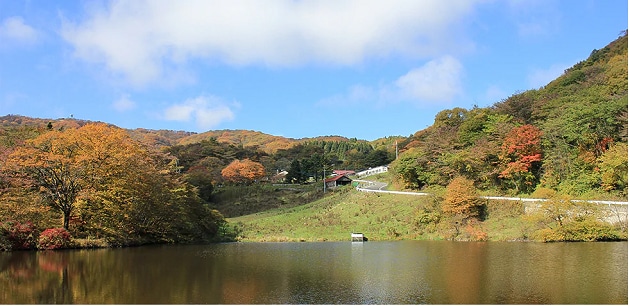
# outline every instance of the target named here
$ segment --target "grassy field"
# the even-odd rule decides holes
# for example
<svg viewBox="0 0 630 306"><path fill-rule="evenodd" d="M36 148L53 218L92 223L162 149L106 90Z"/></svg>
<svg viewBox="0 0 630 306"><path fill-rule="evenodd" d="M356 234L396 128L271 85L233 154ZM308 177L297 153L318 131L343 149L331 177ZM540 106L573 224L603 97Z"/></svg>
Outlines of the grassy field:
<svg viewBox="0 0 630 306"><path fill-rule="evenodd" d="M418 196L370 193L359 192L350 187L344 187L328 194L323 198L308 204L287 208L281 208L228 219L229 222L240 229L240 241L349 241L351 232L362 232L371 240L387 240L420 239L443 240L452 237L454 229L450 222L438 222L439 215L431 213L439 208L436 197L428 196ZM528 226L521 218L522 205L511 203L488 203L488 218L475 226L475 231L487 232L486 240L522 240ZM463 234L460 238L466 239L471 238Z"/></svg>
<svg viewBox="0 0 630 306"><path fill-rule="evenodd" d="M282 185L256 184L248 186L227 186L218 188L213 195L214 208L218 210L226 217L234 217L281 208L289 208L306 204L314 201L322 197L322 186L313 184L307 185Z"/></svg>

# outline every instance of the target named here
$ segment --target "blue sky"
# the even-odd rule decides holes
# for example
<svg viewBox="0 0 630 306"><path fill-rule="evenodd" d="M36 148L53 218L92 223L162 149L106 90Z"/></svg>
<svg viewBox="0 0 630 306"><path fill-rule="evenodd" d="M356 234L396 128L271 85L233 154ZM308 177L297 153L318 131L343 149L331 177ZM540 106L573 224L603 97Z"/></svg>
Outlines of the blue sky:
<svg viewBox="0 0 630 306"><path fill-rule="evenodd" d="M368 140L395 135L407 136L431 125L438 111L457 107L489 106L523 90L539 88L562 74L565 69L588 57L592 50L604 47L628 27L628 2L624 0L511 0L315 1L141 1L26 1L0 0L0 115L13 114L52 119L68 117L107 122L126 128L170 129L199 132L222 129L244 129L293 138L338 135Z"/></svg>

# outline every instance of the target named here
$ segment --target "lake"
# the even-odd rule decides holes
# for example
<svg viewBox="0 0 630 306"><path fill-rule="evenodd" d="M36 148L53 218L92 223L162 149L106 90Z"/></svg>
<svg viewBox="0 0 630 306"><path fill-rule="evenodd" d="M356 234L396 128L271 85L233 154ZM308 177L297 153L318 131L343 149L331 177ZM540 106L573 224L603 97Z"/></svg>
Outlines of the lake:
<svg viewBox="0 0 630 306"><path fill-rule="evenodd" d="M473 242L417 241L371 242L257 243L231 243L207 245L169 245L111 249L0 253L0 297L3 304L19 304L74 303L81 304L303 304L536 304L628 304L628 242L579 243Z"/></svg>

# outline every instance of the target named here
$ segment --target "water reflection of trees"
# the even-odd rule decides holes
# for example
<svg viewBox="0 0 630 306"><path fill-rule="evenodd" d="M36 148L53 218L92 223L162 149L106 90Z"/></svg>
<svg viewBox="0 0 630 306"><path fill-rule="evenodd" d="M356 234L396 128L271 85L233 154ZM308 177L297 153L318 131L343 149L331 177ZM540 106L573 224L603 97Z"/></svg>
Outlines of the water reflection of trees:
<svg viewBox="0 0 630 306"><path fill-rule="evenodd" d="M625 304L628 292L617 290L622 282L627 286L627 250L617 244L595 243L560 244L506 243L399 242L387 247L387 242L353 248L327 244L268 244L252 245L234 244L203 246L160 246L120 249L0 253L0 302L7 304L203 304L353 304L360 303L373 304L464 303L468 304L595 303L606 301ZM597 260L606 254L607 261ZM585 279L584 272L591 278Z"/></svg>

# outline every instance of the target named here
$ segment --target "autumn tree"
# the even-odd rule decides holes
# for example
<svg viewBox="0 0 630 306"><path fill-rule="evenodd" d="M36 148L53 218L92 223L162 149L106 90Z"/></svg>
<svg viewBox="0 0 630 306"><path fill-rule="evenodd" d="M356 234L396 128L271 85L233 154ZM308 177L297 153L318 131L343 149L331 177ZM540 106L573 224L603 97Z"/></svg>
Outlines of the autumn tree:
<svg viewBox="0 0 630 306"><path fill-rule="evenodd" d="M452 240L462 234L462 228L475 240L484 240L486 235L478 226L478 220L482 217L483 201L479 198L475 187L473 181L462 176L458 176L447 186L445 196L442 202L442 210L447 217L444 224L448 225L449 230L445 232Z"/></svg>
<svg viewBox="0 0 630 306"><path fill-rule="evenodd" d="M84 170L79 167L76 161L78 157L80 149L73 136L68 133L64 133L57 131L51 131L27 142L25 146L19 148L8 157L5 167L26 178L32 180L32 184L38 187L43 199L54 209L62 213L63 217L63 228L68 228L70 217L75 207L77 198L84 186L83 180L85 176Z"/></svg>
<svg viewBox="0 0 630 306"><path fill-rule="evenodd" d="M607 191L617 190L624 191L626 197L627 195L628 179L628 145L625 143L615 143L602 155L598 159L598 169L601 174L601 184L603 189Z"/></svg>
<svg viewBox="0 0 630 306"><path fill-rule="evenodd" d="M464 220L481 217L481 210L483 206L483 202L479 197L476 189L474 186L473 181L460 176L452 180L452 182L447 186L445 198L442 203L442 209L444 213L451 215L459 216Z"/></svg>
<svg viewBox="0 0 630 306"><path fill-rule="evenodd" d="M542 132L536 127L532 125L524 125L519 127L515 127L507 136L503 142L501 155L499 157L505 167L498 177L511 180L517 192L534 189L537 178L536 168L539 167L542 159L542 151L541 140Z"/></svg>
<svg viewBox="0 0 630 306"><path fill-rule="evenodd" d="M132 186L133 181L140 181L138 177L132 178L124 177L130 173L141 173L136 171L144 162L142 158L144 150L121 129L110 127L104 124L89 124L77 129L68 129L64 131L52 130L26 142L24 146L20 147L8 157L7 167L15 173L31 180L32 185L37 187L45 202L63 215L63 227L67 229L71 218L78 205L80 199L93 198L94 194L105 189L113 190L116 185Z"/></svg>
<svg viewBox="0 0 630 306"><path fill-rule="evenodd" d="M259 179L263 178L265 175L265 171L264 167L260 163L252 161L248 159L242 160L235 160L222 170L221 173L224 179L227 181L238 184L247 184Z"/></svg>

